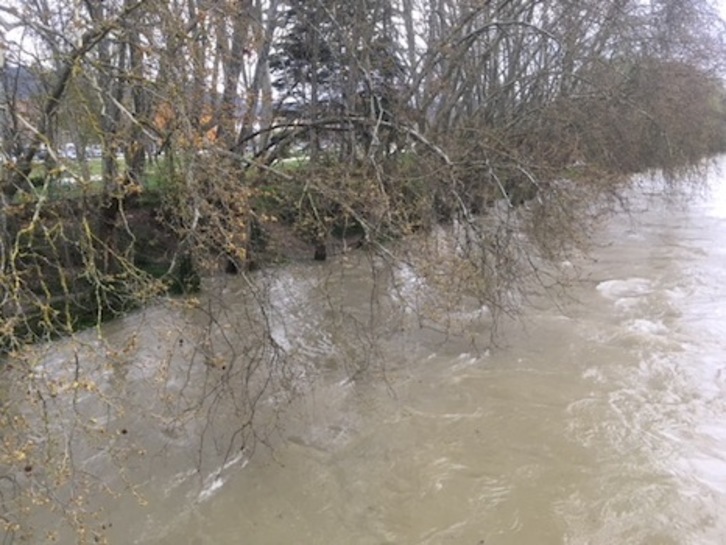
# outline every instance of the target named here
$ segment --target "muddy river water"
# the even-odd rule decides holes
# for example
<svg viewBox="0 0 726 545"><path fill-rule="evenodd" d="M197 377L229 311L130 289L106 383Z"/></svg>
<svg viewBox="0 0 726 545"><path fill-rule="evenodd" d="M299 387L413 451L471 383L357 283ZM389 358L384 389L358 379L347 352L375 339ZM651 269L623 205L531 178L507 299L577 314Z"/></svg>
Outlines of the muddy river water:
<svg viewBox="0 0 726 545"><path fill-rule="evenodd" d="M711 172L712 188L682 204L653 195L633 200L633 214L617 216L602 229L590 258L576 264L583 275L566 300L535 299L520 321L503 324L496 346L477 350L466 336L439 339L426 330L406 332L367 352L372 371L353 380L325 354L337 342L308 293L324 269L310 266L279 273L278 288L305 302L290 311L278 337L308 336L303 356L323 361L316 385L292 403L275 424L268 446L258 444L253 455L226 456L224 469L203 480L195 475L195 455L157 454L153 472L139 462L136 476L149 472L140 488L146 504L118 497L109 506L109 542L169 545L316 545L320 544L401 545L433 544L716 545L726 544L726 170ZM122 336L145 330L132 317L109 326L108 336ZM366 295L359 294L352 274L344 291L352 309L371 304ZM151 310L142 318L153 324L163 310ZM477 316L466 326L475 332ZM235 280L226 288L233 297Z"/></svg>

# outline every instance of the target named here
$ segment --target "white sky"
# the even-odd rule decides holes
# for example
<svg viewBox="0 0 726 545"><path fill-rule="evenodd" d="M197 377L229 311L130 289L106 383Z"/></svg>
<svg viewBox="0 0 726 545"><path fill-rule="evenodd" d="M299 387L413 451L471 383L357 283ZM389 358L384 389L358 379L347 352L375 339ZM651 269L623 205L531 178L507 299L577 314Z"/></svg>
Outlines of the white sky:
<svg viewBox="0 0 726 545"><path fill-rule="evenodd" d="M17 42L20 41L22 34L20 30L16 29L9 30L1 28L4 26L0 24L0 36L4 35L5 40L9 43ZM712 5L716 6L720 13L723 20L726 21L726 0L713 0ZM8 15L4 13L0 15L0 23L3 20L9 20ZM0 2L6 2L9 0L0 0ZM23 0L20 0L22 5Z"/></svg>

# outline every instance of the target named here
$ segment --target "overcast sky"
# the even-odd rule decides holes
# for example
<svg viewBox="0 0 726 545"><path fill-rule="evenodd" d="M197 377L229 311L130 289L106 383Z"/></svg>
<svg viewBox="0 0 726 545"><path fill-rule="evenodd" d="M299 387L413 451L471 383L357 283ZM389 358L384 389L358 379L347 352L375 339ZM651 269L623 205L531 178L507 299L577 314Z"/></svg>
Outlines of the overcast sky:
<svg viewBox="0 0 726 545"><path fill-rule="evenodd" d="M9 42L15 42L20 39L21 31L19 30L12 30L9 32L5 32L4 38ZM716 6L720 12L723 20L726 21L726 0L714 0L712 4ZM0 14L0 23L3 21L4 17ZM0 31L3 31L2 24L0 24ZM0 0L1 3L4 0ZM21 3L25 0L21 0Z"/></svg>

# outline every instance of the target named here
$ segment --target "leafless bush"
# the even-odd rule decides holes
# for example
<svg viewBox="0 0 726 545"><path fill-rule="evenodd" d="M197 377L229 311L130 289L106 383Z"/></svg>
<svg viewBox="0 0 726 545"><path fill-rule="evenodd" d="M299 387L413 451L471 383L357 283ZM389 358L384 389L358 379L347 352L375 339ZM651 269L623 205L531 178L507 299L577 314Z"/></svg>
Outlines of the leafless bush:
<svg viewBox="0 0 726 545"><path fill-rule="evenodd" d="M265 438L277 410L316 374L301 340L319 335L352 377L369 370L388 329L425 326L446 335L467 335L466 316L515 314L532 286L558 286L557 265L581 245L635 172L660 168L675 184L699 166L702 158L726 149L726 104L718 70L723 68L722 24L706 0L635 2L401 0L356 2L280 0L236 2L125 0L98 3L60 0L49 5L15 2L0 6L0 26L25 33L22 40L1 39L0 140L3 155L0 173L0 348L6 353L1 387L14 390L3 407L0 446L0 519L10 536L33 530L26 515L34 504L64 517L83 543L104 538L103 510L88 503L97 490L136 493L134 471L152 451L157 460L196 439L192 464L208 474ZM282 269L248 270L291 255L322 259L356 249L370 275L352 277L366 287L367 314L346 306L338 293L346 277L342 266L308 291L280 297ZM133 335L119 340L102 321L146 305ZM291 313L314 312L332 319L329 331L317 317L305 331L293 330ZM218 274L224 269L241 275L227 286ZM93 453L102 453L109 460L94 466ZM170 287L188 295L168 300ZM136 437L138 429L159 431Z"/></svg>

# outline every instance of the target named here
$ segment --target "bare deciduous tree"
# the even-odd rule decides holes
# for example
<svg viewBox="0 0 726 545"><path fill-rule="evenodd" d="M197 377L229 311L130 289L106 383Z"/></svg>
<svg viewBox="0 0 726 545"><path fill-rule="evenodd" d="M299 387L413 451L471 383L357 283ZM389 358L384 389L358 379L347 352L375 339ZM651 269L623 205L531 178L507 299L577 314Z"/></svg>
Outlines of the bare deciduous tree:
<svg viewBox="0 0 726 545"><path fill-rule="evenodd" d="M145 412L124 389L132 355L145 340L144 329L122 346L96 344L77 332L134 308L159 300L170 289L189 293L199 288L200 278L226 270L244 275L243 313L209 294L173 300L180 322L163 330L167 349L134 369L153 378L132 383L153 397L147 419L200 438L196 465L207 467L254 443L260 420L275 420L261 409L260 400L273 393L285 397L296 389L296 352L272 333L285 317L272 304L272 273L248 274L248 269L298 248L319 259L353 247L368 251L402 307L415 309L422 323L438 322L451 329L446 310L473 304L494 313L513 312L530 283L557 284L552 265L574 246L585 243L603 199L618 193L633 172L658 168L675 177L726 148L726 101L719 75L723 70L723 23L706 0L597 1L331 0L112 0L37 0L0 5L0 25L23 36L0 41L0 150L0 347L7 356L6 382L23 391L1 415L0 520L10 534L25 530L24 509L36 501L61 514L87 543L104 534L89 532L93 510L83 499L100 484L76 460L95 448L108 451L120 483L134 448L119 441L129 411ZM63 335L72 335L58 371L44 361L41 344ZM413 274L428 291L412 295L400 277ZM105 427L87 416L100 408L109 414ZM231 431L219 423L231 414L237 424Z"/></svg>

